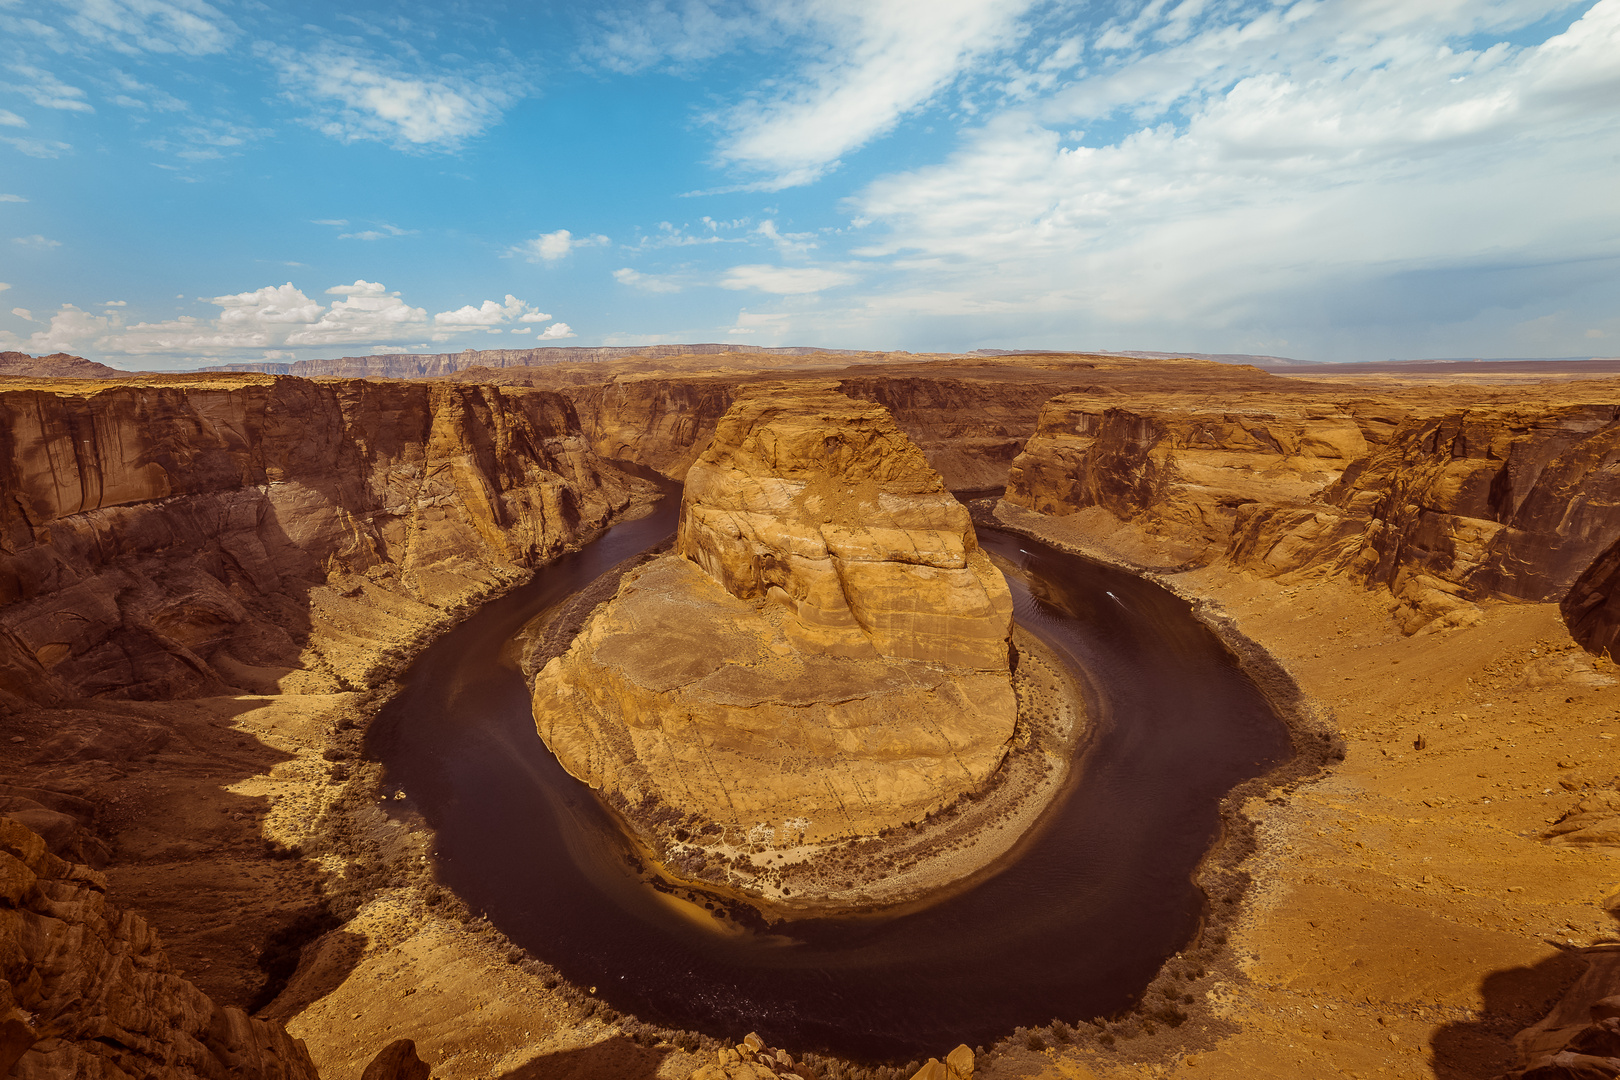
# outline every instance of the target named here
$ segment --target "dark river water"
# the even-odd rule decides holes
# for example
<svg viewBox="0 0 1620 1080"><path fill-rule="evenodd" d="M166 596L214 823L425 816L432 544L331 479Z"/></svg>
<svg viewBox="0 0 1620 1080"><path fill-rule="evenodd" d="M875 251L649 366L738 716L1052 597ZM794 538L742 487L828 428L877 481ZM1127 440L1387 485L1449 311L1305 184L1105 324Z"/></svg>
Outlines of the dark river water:
<svg viewBox="0 0 1620 1080"><path fill-rule="evenodd" d="M668 498L657 515L617 526L592 545L543 569L532 583L482 608L422 654L372 729L368 749L408 799L389 805L421 817L437 833L437 877L517 942L617 1008L647 1020L732 1038L756 1029L769 1044L872 1061L939 1055L958 1043L989 1044L1018 1026L1107 1015L1129 1007L1166 958L1188 943L1205 901L1190 877L1218 831L1217 803L1232 786L1285 760L1288 734L1252 684L1181 599L1139 578L997 531L980 529L981 545L1018 566L1033 586L1011 579L1018 621L1075 665L1098 725L1078 781L1051 806L1036 832L1002 871L932 906L897 917L802 921L769 935L724 936L677 912L628 875L612 823L584 787L564 772L535 733L522 675L501 660L504 644L530 617L673 532L678 498Z"/></svg>

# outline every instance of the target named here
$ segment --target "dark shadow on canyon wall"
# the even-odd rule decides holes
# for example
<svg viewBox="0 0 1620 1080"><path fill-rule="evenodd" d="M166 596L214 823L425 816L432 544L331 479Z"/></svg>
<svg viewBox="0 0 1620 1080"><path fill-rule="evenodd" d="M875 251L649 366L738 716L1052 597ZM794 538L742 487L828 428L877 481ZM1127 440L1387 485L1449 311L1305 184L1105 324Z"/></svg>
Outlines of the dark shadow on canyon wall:
<svg viewBox="0 0 1620 1080"><path fill-rule="evenodd" d="M645 1048L622 1036L617 1036L586 1047L542 1055L502 1075L498 1080L654 1080L664 1059L671 1051L666 1048Z"/></svg>

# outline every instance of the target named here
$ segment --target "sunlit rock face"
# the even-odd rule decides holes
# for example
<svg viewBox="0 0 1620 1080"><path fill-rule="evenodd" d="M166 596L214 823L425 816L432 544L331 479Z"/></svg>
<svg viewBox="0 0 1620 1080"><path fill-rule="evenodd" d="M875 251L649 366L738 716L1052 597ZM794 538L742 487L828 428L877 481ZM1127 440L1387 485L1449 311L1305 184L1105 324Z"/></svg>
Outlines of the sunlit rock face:
<svg viewBox="0 0 1620 1080"><path fill-rule="evenodd" d="M850 400L828 387L797 386L746 395L722 419L712 445L689 472L676 551L627 575L615 599L595 612L569 651L549 662L536 680L534 702L538 730L569 771L628 807L655 803L693 821L784 844L870 834L936 810L983 784L1000 764L1014 731L1016 705L1009 674L1010 595L1003 578L977 546L968 516L882 406Z"/></svg>
<svg viewBox="0 0 1620 1080"><path fill-rule="evenodd" d="M826 391L785 395L766 394L742 400L722 419L710 450L688 472L677 548L739 599L770 598L788 608L783 632L804 652L838 656L912 659L970 668L1005 669L1012 603L1005 582L977 546L968 514L883 407Z"/></svg>

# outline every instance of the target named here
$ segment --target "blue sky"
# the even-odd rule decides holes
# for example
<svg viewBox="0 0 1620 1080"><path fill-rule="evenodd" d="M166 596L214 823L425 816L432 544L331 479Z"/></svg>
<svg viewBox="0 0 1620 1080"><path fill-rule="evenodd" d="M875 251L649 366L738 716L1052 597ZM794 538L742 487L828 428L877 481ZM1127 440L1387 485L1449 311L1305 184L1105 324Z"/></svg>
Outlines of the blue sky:
<svg viewBox="0 0 1620 1080"><path fill-rule="evenodd" d="M1134 0L1118 3L1044 3L1037 0L662 0L590 5L309 5L211 0L0 0L0 348L72 352L133 370L378 352L700 341L939 351L1000 347L1257 352L1320 359L1620 354L1620 0Z"/></svg>

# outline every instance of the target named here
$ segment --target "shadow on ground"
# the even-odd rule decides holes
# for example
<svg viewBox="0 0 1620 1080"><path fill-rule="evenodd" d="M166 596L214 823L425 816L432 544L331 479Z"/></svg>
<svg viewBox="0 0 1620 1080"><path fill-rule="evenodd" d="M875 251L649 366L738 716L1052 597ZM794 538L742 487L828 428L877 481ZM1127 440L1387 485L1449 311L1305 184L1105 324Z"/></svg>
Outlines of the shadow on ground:
<svg viewBox="0 0 1620 1080"><path fill-rule="evenodd" d="M539 1056L521 1066L502 1075L498 1080L653 1080L662 1062L671 1050L643 1047L620 1035L586 1047Z"/></svg>

